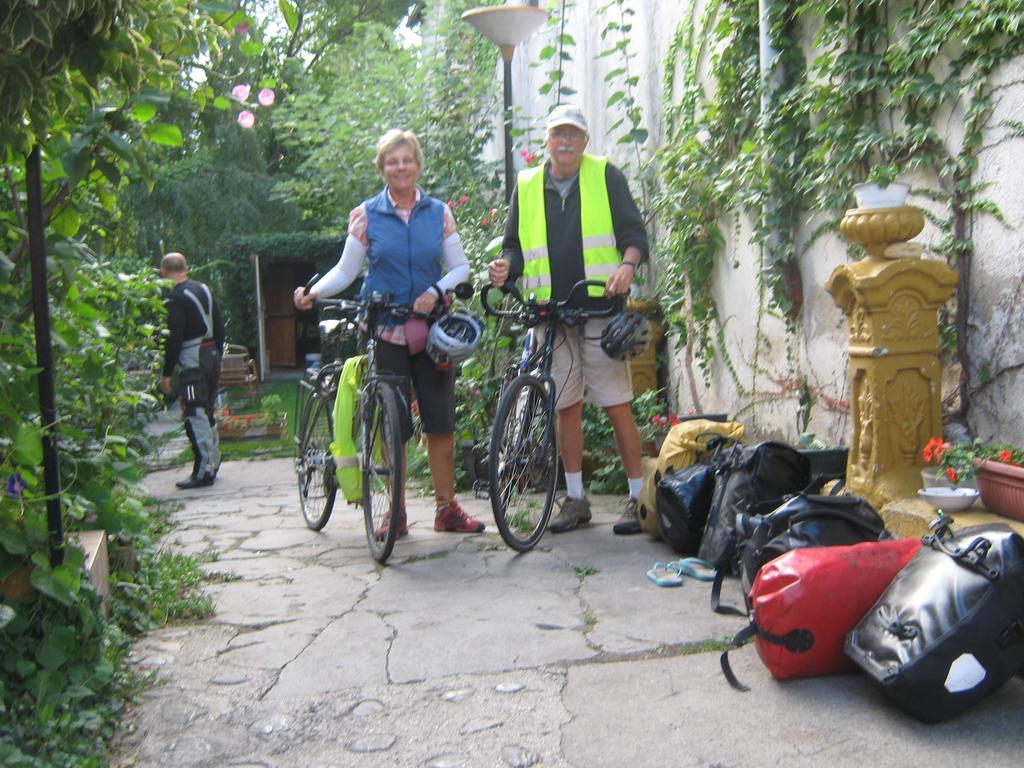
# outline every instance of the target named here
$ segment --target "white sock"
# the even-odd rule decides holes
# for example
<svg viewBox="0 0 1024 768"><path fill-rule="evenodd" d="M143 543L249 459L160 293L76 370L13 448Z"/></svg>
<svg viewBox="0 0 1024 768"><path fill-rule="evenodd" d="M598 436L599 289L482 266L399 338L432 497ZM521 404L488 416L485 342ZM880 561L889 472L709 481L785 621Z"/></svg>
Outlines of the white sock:
<svg viewBox="0 0 1024 768"><path fill-rule="evenodd" d="M570 498L579 499L585 498L583 486L583 473L582 471L573 473L565 472L567 490L567 494Z"/></svg>
<svg viewBox="0 0 1024 768"><path fill-rule="evenodd" d="M643 485L643 477L637 478L627 478L629 487L629 496L633 499L638 499L640 493Z"/></svg>

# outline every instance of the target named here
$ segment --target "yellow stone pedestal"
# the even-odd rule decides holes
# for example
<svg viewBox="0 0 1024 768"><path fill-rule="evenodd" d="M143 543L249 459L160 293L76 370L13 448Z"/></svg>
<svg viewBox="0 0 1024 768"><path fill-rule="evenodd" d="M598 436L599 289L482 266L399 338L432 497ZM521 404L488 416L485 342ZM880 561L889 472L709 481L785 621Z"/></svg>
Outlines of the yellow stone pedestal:
<svg viewBox="0 0 1024 768"><path fill-rule="evenodd" d="M881 223L873 221L871 211L848 211L842 230L846 236L870 247L869 257L859 262L841 265L834 271L825 287L849 318L849 367L853 424L847 472L848 490L868 499L878 510L893 500L913 495L920 486L921 448L930 437L942 435L941 380L937 310L953 293L959 277L943 262L913 258L884 258L914 250L881 242ZM892 213L904 209L879 209L877 216L903 223L908 217ZM896 235L915 235L921 228L903 226ZM849 222L855 213L858 221Z"/></svg>

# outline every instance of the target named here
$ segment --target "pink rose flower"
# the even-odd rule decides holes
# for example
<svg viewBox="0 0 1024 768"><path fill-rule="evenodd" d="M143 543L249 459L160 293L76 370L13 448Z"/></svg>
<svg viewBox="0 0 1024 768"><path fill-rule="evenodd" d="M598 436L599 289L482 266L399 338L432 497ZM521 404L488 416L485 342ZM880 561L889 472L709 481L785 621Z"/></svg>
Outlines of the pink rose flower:
<svg viewBox="0 0 1024 768"><path fill-rule="evenodd" d="M247 101L250 95L250 86L246 84L240 84L233 87L230 94L238 101Z"/></svg>
<svg viewBox="0 0 1024 768"><path fill-rule="evenodd" d="M261 105L267 107L273 105L275 98L275 93L272 89L264 88L258 92L258 100Z"/></svg>
<svg viewBox="0 0 1024 768"><path fill-rule="evenodd" d="M255 120L255 115L249 110L244 110L239 113L237 120L243 128L250 129L254 126Z"/></svg>

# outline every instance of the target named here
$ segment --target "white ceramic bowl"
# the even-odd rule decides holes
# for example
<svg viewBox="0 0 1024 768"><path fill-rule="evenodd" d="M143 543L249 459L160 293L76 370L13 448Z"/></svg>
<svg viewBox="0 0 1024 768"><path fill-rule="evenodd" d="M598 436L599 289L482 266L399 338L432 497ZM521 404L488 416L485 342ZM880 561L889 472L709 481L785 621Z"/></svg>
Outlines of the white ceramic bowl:
<svg viewBox="0 0 1024 768"><path fill-rule="evenodd" d="M931 487L918 490L918 494L936 509L940 509L946 512L956 512L965 510L972 506L979 496L978 491L972 488L960 487Z"/></svg>

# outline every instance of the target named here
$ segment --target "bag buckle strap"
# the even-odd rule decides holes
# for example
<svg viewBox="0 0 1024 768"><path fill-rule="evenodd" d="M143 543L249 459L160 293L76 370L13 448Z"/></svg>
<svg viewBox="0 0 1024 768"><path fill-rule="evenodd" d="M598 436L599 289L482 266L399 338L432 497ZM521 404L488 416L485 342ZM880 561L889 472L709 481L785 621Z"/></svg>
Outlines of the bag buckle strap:
<svg viewBox="0 0 1024 768"><path fill-rule="evenodd" d="M1001 631L998 642L999 648L1005 648L1014 643L1024 641L1024 618L1018 618Z"/></svg>
<svg viewBox="0 0 1024 768"><path fill-rule="evenodd" d="M770 634L759 627L755 627L756 634L766 641L783 647L787 650L794 653L805 653L810 651L814 644L815 640L813 632L805 628L794 629L782 636Z"/></svg>

